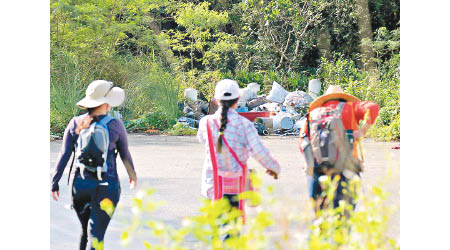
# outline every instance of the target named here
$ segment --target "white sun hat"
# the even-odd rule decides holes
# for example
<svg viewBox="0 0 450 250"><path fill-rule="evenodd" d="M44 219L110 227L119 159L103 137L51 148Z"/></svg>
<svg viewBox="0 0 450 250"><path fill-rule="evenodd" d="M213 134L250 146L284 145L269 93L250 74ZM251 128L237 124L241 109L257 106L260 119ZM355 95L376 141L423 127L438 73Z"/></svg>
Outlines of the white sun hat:
<svg viewBox="0 0 450 250"><path fill-rule="evenodd" d="M125 98L125 94L124 90L119 87L114 87L113 83L109 81L103 80L96 80L91 82L86 90L86 96L76 104L82 108L93 108L101 105L107 102L111 107L116 107L122 104Z"/></svg>
<svg viewBox="0 0 450 250"><path fill-rule="evenodd" d="M229 79L223 79L217 83L215 90L215 93L214 98L218 100L230 100L235 99L240 97L239 87L236 81Z"/></svg>

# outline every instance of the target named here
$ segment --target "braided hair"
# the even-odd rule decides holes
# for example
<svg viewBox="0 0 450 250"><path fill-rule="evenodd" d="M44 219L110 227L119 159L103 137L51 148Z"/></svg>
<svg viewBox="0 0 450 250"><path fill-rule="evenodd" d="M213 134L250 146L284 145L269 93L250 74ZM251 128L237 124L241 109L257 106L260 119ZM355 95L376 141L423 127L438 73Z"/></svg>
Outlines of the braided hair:
<svg viewBox="0 0 450 250"><path fill-rule="evenodd" d="M223 141L223 133L226 128L227 120L227 115L229 108L235 104L238 100L238 98L234 99L228 100L222 100L220 101L221 111L221 118L220 123L221 125L219 131L219 136L217 144L217 151L220 152L221 152Z"/></svg>

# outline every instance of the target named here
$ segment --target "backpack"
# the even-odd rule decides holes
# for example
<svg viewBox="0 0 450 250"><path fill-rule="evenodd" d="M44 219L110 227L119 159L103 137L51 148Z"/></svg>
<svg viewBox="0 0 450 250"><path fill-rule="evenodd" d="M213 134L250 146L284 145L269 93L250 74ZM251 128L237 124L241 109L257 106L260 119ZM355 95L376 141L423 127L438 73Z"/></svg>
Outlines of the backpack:
<svg viewBox="0 0 450 250"><path fill-rule="evenodd" d="M320 107L316 108L310 112L309 129L310 144L313 157L316 163L314 166L315 170L321 173L335 173L340 174L346 169L359 173L360 171L358 160L352 156L352 148L346 131L341 120L342 112L345 102L340 102L335 109L328 107Z"/></svg>
<svg viewBox="0 0 450 250"><path fill-rule="evenodd" d="M84 179L84 171L87 170L94 173L97 173L98 180L102 181L101 173L106 173L108 167L107 164L107 158L109 143L109 132L107 124L113 120L114 118L108 115L107 115L99 121L91 123L89 127L85 129L81 130L75 147L75 152L76 164L80 169L80 173L82 178Z"/></svg>

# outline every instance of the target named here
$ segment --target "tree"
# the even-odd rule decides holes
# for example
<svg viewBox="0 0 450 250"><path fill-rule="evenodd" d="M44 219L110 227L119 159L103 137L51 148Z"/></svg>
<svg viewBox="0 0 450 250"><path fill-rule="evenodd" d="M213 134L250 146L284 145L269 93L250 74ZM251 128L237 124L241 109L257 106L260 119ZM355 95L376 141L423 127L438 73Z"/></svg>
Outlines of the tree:
<svg viewBox="0 0 450 250"><path fill-rule="evenodd" d="M174 18L178 26L176 30L169 30L167 33L170 38L169 43L172 50L178 54L180 58L180 68L192 70L197 67L201 69L207 69L214 70L218 68L218 63L225 53L233 51L237 47L233 42L233 36L222 31L219 29L228 22L228 15L226 11L221 13L209 9L210 2L203 2L198 4L188 3L183 3L178 5L174 14Z"/></svg>
<svg viewBox="0 0 450 250"><path fill-rule="evenodd" d="M369 71L373 71L377 69L373 60L374 54L371 44L373 36L372 32L371 21L371 17L369 9L369 5L368 0L356 0L356 3L358 15L358 20L360 40L361 40L360 49L362 57L363 68Z"/></svg>

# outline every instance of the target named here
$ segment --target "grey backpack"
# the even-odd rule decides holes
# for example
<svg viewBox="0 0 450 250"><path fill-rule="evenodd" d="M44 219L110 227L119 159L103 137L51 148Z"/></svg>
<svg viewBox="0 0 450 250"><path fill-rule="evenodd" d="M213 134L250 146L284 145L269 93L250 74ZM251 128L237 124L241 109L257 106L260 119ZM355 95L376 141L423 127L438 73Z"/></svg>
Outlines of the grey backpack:
<svg viewBox="0 0 450 250"><path fill-rule="evenodd" d="M345 102L340 102L335 109L327 107L319 107L311 111L310 116L309 127L311 150L314 158L317 164L315 167L319 167L321 172L341 173L345 168L354 172L360 172L358 161L352 154L352 148L345 129L341 120L342 112Z"/></svg>
<svg viewBox="0 0 450 250"><path fill-rule="evenodd" d="M84 179L84 171L86 170L97 174L97 178L101 181L102 179L101 174L106 172L108 167L107 164L107 158L109 143L109 132L107 124L115 118L107 115L100 120L100 121L91 123L89 127L85 129L81 130L76 144L75 154L76 162L76 166L80 168L80 173L82 178Z"/></svg>

